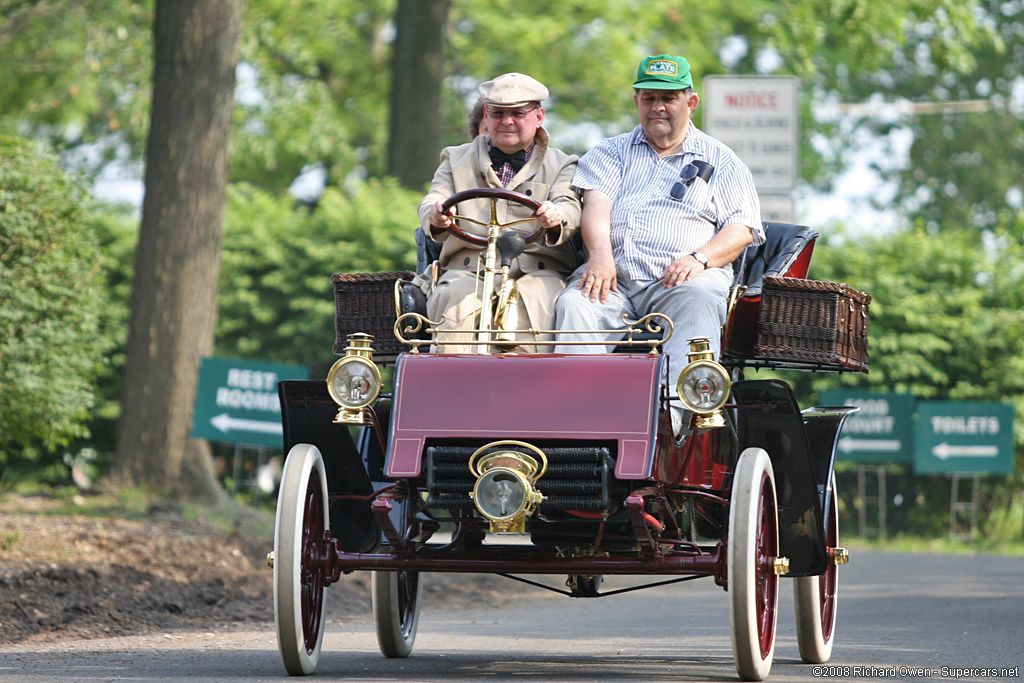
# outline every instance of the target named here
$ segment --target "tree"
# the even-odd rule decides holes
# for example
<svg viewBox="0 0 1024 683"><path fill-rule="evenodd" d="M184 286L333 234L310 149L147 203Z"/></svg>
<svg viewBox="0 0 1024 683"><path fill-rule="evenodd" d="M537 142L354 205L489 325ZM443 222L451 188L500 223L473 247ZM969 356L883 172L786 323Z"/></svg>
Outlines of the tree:
<svg viewBox="0 0 1024 683"><path fill-rule="evenodd" d="M222 223L235 78L243 10L243 0L209 3L202 0L158 0L154 25L155 58L152 117L147 148L146 191L135 268L121 416L115 460L115 476L124 481L201 498L217 499L222 493L214 480L209 454L198 441L188 439L200 358L213 350Z"/></svg>
<svg viewBox="0 0 1024 683"><path fill-rule="evenodd" d="M36 462L76 438L88 435L87 425L97 392L92 382L112 345L99 332L102 301L100 282L102 257L85 206L89 199L81 184L61 170L54 155L41 152L39 144L0 135L0 387L0 469L6 469L16 462Z"/></svg>
<svg viewBox="0 0 1024 683"><path fill-rule="evenodd" d="M406 188L421 189L432 176L438 160L436 142L441 132L440 115L442 76L442 31L448 10L450 0L399 0L395 15L396 36L393 54L388 159L388 173L397 178Z"/></svg>

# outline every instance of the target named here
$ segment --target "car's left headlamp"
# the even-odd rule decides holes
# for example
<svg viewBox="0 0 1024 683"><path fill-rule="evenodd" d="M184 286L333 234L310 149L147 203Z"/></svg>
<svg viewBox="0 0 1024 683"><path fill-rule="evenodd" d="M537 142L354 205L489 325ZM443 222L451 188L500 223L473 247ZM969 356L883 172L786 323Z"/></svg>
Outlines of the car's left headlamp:
<svg viewBox="0 0 1024 683"><path fill-rule="evenodd" d="M687 409L694 414L694 428L722 427L725 423L720 410L729 398L731 387L731 380L726 370L714 360L707 338L698 338L690 341L691 350L688 354L689 363L682 371L677 381L677 394Z"/></svg>
<svg viewBox="0 0 1024 683"><path fill-rule="evenodd" d="M366 424L363 408L370 405L379 395L382 383L380 371L372 359L371 336L363 334L354 334L349 336L349 345L345 350L345 355L333 364L327 376L327 388L331 398L341 407L333 422L351 424Z"/></svg>

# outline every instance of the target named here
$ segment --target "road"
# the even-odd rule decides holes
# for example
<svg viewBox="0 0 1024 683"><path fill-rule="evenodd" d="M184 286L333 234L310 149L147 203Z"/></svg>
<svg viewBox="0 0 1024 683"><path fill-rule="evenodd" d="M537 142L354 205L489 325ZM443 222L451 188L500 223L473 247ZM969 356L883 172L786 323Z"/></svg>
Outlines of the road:
<svg viewBox="0 0 1024 683"><path fill-rule="evenodd" d="M399 681L706 681L737 680L732 660L726 593L706 579L601 599L576 600L559 596L531 597L509 607L452 612L424 610L414 653L406 660L386 660L378 654L372 622L366 617L346 623L330 623L315 681ZM798 660L790 581L782 580L777 647L770 681L855 680L924 678L954 680L954 669L977 667L1009 668L1007 676L960 675L959 681L1021 681L1024 667L1024 557L985 557L895 554L858 551L841 570L837 638L830 664L822 673ZM0 678L6 683L85 681L260 681L284 679L272 628L254 631L195 633L61 643L48 650L23 646L0 649Z"/></svg>

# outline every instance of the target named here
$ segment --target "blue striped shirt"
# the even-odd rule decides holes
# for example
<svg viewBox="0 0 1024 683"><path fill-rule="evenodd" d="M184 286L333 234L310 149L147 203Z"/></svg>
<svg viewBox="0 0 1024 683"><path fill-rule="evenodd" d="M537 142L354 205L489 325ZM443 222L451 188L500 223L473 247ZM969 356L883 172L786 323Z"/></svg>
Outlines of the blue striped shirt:
<svg viewBox="0 0 1024 683"><path fill-rule="evenodd" d="M611 238L614 261L636 281L658 279L672 261L700 249L725 225L737 223L751 227L754 245L765 241L758 198L750 171L731 149L698 129L691 123L680 152L661 158L647 141L640 125L629 133L606 139L580 159L572 184L577 191L596 190L612 199ZM696 158L714 166L714 171L708 183L695 178L680 201L672 198L670 192L684 166Z"/></svg>

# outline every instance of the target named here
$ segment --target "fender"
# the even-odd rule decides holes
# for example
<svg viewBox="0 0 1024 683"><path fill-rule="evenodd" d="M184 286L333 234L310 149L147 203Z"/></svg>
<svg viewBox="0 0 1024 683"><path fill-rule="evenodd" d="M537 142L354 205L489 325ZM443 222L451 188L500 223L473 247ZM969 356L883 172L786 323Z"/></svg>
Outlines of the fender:
<svg viewBox="0 0 1024 683"><path fill-rule="evenodd" d="M828 558L826 550L824 504L829 496L839 430L852 408L813 408L801 413L789 385L781 380L750 380L737 382L733 387L741 448L760 447L767 451L775 474L779 521L780 553L790 559L790 577L819 575L827 569Z"/></svg>
<svg viewBox="0 0 1024 683"><path fill-rule="evenodd" d="M338 495L370 496L374 491L367 469L367 465L347 426L332 422L339 408L330 397L324 381L288 381L279 382L278 387L281 406L285 454L297 443L310 443L318 448L324 460L329 491L332 498ZM378 544L380 531L367 500L332 500L330 507L330 532L347 552L372 552Z"/></svg>

